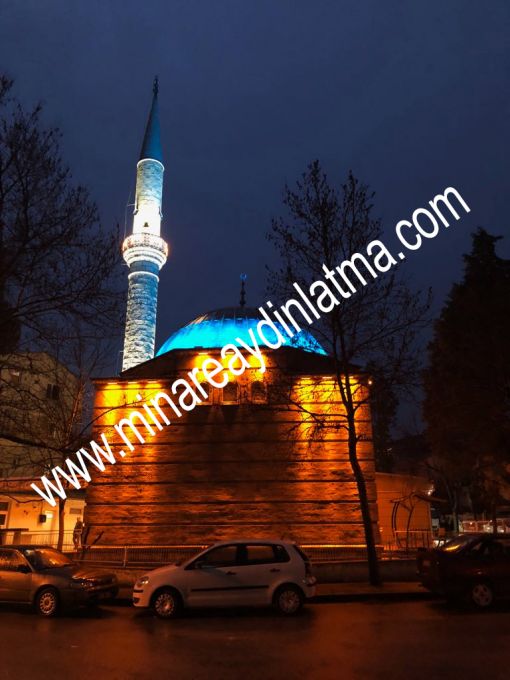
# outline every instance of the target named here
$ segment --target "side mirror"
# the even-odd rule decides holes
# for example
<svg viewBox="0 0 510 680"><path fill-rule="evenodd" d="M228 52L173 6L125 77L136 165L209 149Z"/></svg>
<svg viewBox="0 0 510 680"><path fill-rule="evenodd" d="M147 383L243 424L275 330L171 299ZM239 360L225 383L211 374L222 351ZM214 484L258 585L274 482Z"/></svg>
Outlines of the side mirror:
<svg viewBox="0 0 510 680"><path fill-rule="evenodd" d="M27 574L32 572L29 566L24 564L20 564L22 565L18 565L16 572Z"/></svg>

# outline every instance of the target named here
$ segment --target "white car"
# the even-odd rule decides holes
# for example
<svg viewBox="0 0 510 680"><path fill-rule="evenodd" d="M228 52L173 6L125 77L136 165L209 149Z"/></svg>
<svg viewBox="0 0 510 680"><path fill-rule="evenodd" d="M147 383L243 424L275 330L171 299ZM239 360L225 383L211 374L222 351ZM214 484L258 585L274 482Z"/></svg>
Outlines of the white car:
<svg viewBox="0 0 510 680"><path fill-rule="evenodd" d="M174 618L183 607L224 607L254 605L272 605L283 614L292 615L300 610L306 599L314 596L316 579L312 574L309 559L294 543L269 540L240 540L218 542L182 564L173 564L156 569L139 578L134 587L133 602L136 607L152 608L160 618Z"/></svg>

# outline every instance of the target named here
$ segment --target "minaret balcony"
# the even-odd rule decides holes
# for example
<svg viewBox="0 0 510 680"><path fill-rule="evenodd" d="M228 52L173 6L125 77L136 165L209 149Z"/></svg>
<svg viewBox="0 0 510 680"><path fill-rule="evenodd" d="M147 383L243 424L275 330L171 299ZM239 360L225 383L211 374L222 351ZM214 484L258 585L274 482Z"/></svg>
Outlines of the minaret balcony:
<svg viewBox="0 0 510 680"><path fill-rule="evenodd" d="M125 239L122 245L122 253L124 259L129 266L135 262L146 261L156 263L160 269L165 263L168 256L168 245L161 237L151 234L136 233L129 236Z"/></svg>

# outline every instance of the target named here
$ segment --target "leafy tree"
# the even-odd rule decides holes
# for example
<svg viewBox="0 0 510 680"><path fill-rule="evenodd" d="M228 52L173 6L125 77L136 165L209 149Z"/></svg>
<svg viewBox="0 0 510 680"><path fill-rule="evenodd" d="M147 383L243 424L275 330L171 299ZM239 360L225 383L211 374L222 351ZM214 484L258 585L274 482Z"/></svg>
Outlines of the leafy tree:
<svg viewBox="0 0 510 680"><path fill-rule="evenodd" d="M371 583L378 584L380 579L375 541L365 478L359 459L360 443L367 439L366 428L360 424L370 400L370 392L357 382L361 367L377 367L377 374L387 387L398 391L416 375L416 353L412 351L417 330L424 319L428 303L409 290L396 267L364 285L356 279L357 290L314 323L313 332L330 353L338 398L343 407L335 425L347 435L349 460L357 487L367 549ZM294 189L285 186L283 200L286 211L285 217L274 219L269 237L281 258L281 268L270 272L269 292L278 296L282 301L297 294L292 283L297 282L305 291L311 282L323 276L323 265L331 270L356 253L366 253L367 244L381 237L381 223L373 214L373 193L351 173L338 190L331 186L318 161L310 164ZM320 421L321 413L310 413L310 418Z"/></svg>
<svg viewBox="0 0 510 680"><path fill-rule="evenodd" d="M464 256L465 268L463 281L454 285L434 329L433 339L429 346L429 364L425 374L424 416L427 423L427 431L436 468L441 470L450 488L469 487L476 509L495 512L497 505L510 499L510 317L508 310L510 295L510 261L497 257L495 245L499 239L480 228L473 234L472 251ZM454 512L458 503L452 502Z"/></svg>

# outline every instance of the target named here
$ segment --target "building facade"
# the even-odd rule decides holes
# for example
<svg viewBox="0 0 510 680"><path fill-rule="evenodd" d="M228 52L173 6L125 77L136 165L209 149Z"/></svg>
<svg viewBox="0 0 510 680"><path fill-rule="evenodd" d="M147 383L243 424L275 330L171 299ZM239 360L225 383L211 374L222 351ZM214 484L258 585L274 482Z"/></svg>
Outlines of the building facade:
<svg viewBox="0 0 510 680"><path fill-rule="evenodd" d="M48 459L52 448L59 448L68 436L68 430L71 426L76 427L81 413L82 397L79 380L73 373L54 357L45 352L25 352L0 356L0 478L30 476L44 471L42 462L45 457L45 447L48 446Z"/></svg>
<svg viewBox="0 0 510 680"><path fill-rule="evenodd" d="M60 459L66 456L57 452L69 439L69 431L81 428L82 390L80 380L56 358L45 352L25 352L0 356L0 535L10 542L15 539L30 542L55 543L57 538L59 521L58 510L45 501L30 488L30 484L35 481ZM77 518L84 515L85 493L81 490L71 492L62 515L64 530L69 538Z"/></svg>

